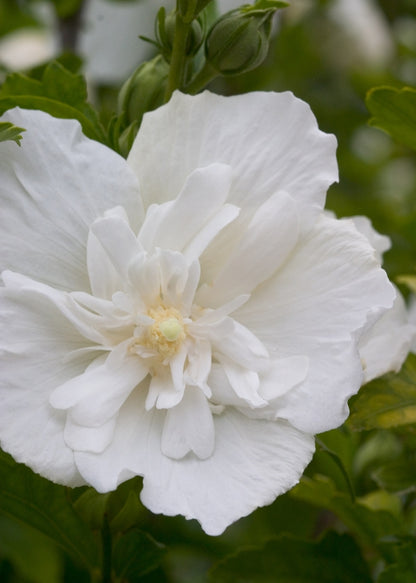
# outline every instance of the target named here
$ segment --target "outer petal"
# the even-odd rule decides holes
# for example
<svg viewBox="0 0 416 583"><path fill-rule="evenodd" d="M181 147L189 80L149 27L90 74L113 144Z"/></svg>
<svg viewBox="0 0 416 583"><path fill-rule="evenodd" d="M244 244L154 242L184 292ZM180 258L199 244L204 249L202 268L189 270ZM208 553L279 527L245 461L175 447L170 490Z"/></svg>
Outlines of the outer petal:
<svg viewBox="0 0 416 583"><path fill-rule="evenodd" d="M270 504L275 498L295 485L312 456L314 448L313 437L297 430L284 421L272 422L247 418L240 413L227 410L222 416L214 416L216 444L213 456L203 461L191 454L180 460L173 460L163 455L160 448L163 414L155 410L145 413L143 405L144 395L137 390L120 412L113 442L102 454L77 453L76 458L78 466L85 479L91 483L100 491L106 491L114 488L122 481L135 474L144 475L144 485L141 497L143 502L151 511L170 515L183 514L187 519L196 518L208 534L218 535L230 524L260 506Z"/></svg>
<svg viewBox="0 0 416 583"><path fill-rule="evenodd" d="M71 351L84 348L86 342L52 302L46 297L28 290L16 290L0 289L1 308L0 313L0 366L2 373L0 381L0 442L2 448L12 454L16 460L27 464L35 471L56 482L76 487L84 483L75 466L72 450L67 447L64 440L65 414L52 408L49 404L49 395L55 387L82 372L93 355L81 352L77 358L67 359Z"/></svg>
<svg viewBox="0 0 416 583"><path fill-rule="evenodd" d="M30 111L14 109L2 118L27 129L20 149L12 142L0 143L0 171L2 178L0 189L1 206L0 223L1 270L8 268L33 277L61 289L89 291L87 271L85 267L87 238L89 225L106 210L117 205L125 206L132 223L137 228L141 215L141 206L137 180L123 159L108 148L82 135L79 123L73 120L56 119L41 111Z"/></svg>
<svg viewBox="0 0 416 583"><path fill-rule="evenodd" d="M214 163L230 164L235 177L228 202L256 207L278 190L284 190L297 201L305 204L304 215L313 208L317 211L323 207L328 186L337 179L337 168L335 156L336 141L333 137L320 132L309 106L289 93L252 93L230 97L224 97L205 92L196 96L189 96L176 92L169 103L146 115L127 161L137 174L143 187L143 195L146 206L154 202L164 202L175 198L181 190L187 177L196 169Z"/></svg>
<svg viewBox="0 0 416 583"><path fill-rule="evenodd" d="M411 347L412 342L416 337L416 326L409 323L409 317L404 300L398 289L395 301L391 310L389 310L360 338L359 349L364 372L364 382L368 382L373 379L391 371L399 371Z"/></svg>
<svg viewBox="0 0 416 583"><path fill-rule="evenodd" d="M254 332L266 346L272 356L304 355L310 358L310 367L306 380L282 398L282 408L279 414L300 429L314 434L337 426L345 420L348 412L346 400L359 389L362 380L356 339L368 323L392 305L395 293L385 273L380 267L372 248L350 221L339 221L322 216L308 237L299 244L290 259L272 279L255 293L247 303L234 313L234 317Z"/></svg>

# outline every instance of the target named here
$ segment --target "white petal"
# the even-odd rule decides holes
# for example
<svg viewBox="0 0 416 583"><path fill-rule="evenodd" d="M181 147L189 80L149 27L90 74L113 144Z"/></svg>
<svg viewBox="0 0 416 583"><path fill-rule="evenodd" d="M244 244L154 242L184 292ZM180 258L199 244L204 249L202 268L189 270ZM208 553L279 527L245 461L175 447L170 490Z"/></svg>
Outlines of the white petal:
<svg viewBox="0 0 416 583"><path fill-rule="evenodd" d="M135 391L120 412L113 441L102 454L75 453L77 465L84 478L100 492L112 490L121 482L135 475L144 475L144 484L141 496L143 503L152 511L170 515L183 514L187 519L196 518L208 534L218 535L231 523L257 508L271 503L275 498L295 485L312 456L314 448L313 438L298 431L283 421L273 422L250 419L236 412L228 411L220 416L214 416L215 434L215 450L209 459L202 460L191 454L180 460L175 460L163 455L159 447L165 414L154 409L145 413L143 392Z"/></svg>
<svg viewBox="0 0 416 583"><path fill-rule="evenodd" d="M144 470L145 477L141 499L150 510L170 515L182 514L189 519L196 518L208 535L219 535L231 523L257 508L271 503L275 498L295 485L312 456L314 446L313 437L299 432L285 422L273 422L248 419L237 412L228 411L220 416L215 416L215 450L210 458L203 460L190 456L178 461L163 457ZM153 460L157 459L156 443L153 450Z"/></svg>
<svg viewBox="0 0 416 583"><path fill-rule="evenodd" d="M178 252L164 250L160 252L161 293L164 303L169 306L172 305L183 311L184 315L188 315L190 311L192 303L199 280L200 272L199 264L195 260L189 267L184 256Z"/></svg>
<svg viewBox="0 0 416 583"><path fill-rule="evenodd" d="M222 164L213 164L205 168L199 168L193 171L187 179L182 190L174 201L156 206L153 206L151 212L147 214L139 234L139 240L148 251L152 251L156 247L181 251L189 244L227 199L232 179L230 166Z"/></svg>
<svg viewBox="0 0 416 583"><path fill-rule="evenodd" d="M388 236L379 234L373 227L371 221L367 217L363 216L354 216L347 219L342 220L352 220L354 224L358 231L364 235L376 251L379 262L381 263L384 252L391 248L391 242Z"/></svg>
<svg viewBox="0 0 416 583"><path fill-rule="evenodd" d="M364 372L364 382L368 382L375 378L392 371L398 372L407 356L412 343L416 336L416 326L410 324L407 310L403 298L397 289L397 295L392 308L385 313L374 325L361 336L359 344L359 349Z"/></svg>
<svg viewBox="0 0 416 583"><path fill-rule="evenodd" d="M58 409L70 409L72 418L75 423L82 425L95 427L103 424L116 414L133 389L143 380L148 373L148 367L136 356L124 356L125 348L119 347L111 352L103 364L90 368L80 375L71 379L54 390L50 398L51 405Z"/></svg>
<svg viewBox="0 0 416 583"><path fill-rule="evenodd" d="M91 226L91 230L97 238L108 256L113 266L124 281L128 276L128 269L131 262L136 256L143 251L127 221L121 217L113 216L106 216L95 221Z"/></svg>
<svg viewBox="0 0 416 583"><path fill-rule="evenodd" d="M224 204L218 211L201 229L194 237L188 245L184 248L183 253L189 262L190 261L195 258L199 258L211 242L218 234L223 229L232 222L239 216L240 209L234 205L228 204Z"/></svg>
<svg viewBox="0 0 416 583"><path fill-rule="evenodd" d="M269 356L266 348L250 330L231 318L227 318L219 325L207 326L205 330L205 336L212 341L214 351L224 355L233 361L249 369L258 370L263 366L264 360ZM231 324L231 331L227 330L227 324Z"/></svg>
<svg viewBox="0 0 416 583"><path fill-rule="evenodd" d="M124 160L113 151L82 135L78 121L56 119L41 111L16 109L6 113L3 119L27 129L21 149L11 142L0 143L0 171L2 178L0 189L1 206L0 223L0 246L2 250L0 270L11 269L43 281L61 289L89 291L89 283L85 266L87 236L90 224L108 209L118 205L125 207L133 226L137 226L141 218L141 205L137 180Z"/></svg>
<svg viewBox="0 0 416 583"><path fill-rule="evenodd" d="M94 296L107 299L111 299L114 293L119 290L123 289L123 283L119 273L116 270L113 264L101 243L90 229L87 242L87 264L91 290ZM126 221L128 221L125 211L122 207L116 207L104 215L113 215L118 216Z"/></svg>
<svg viewBox="0 0 416 583"><path fill-rule="evenodd" d="M182 398L184 391L184 384L176 388L173 383L170 368L166 366L160 366L154 373L151 378L148 393L146 400L145 406L148 411L155 406L158 409L168 409L177 405Z"/></svg>
<svg viewBox="0 0 416 583"><path fill-rule="evenodd" d="M169 103L154 111L145 115L138 135L127 161L139 177L146 206L154 202L163 202L176 198L182 189L188 176L196 169L218 162L232 166L234 179L229 200L238 206L251 205L255 208L279 190L284 190L298 202L303 202L305 219L310 212L314 214L323 207L327 188L337 177L337 168L335 155L336 141L333 137L320 132L309 106L289 93L250 93L229 97L217 96L206 91L198 96L189 96L176 92Z"/></svg>
<svg viewBox="0 0 416 583"><path fill-rule="evenodd" d="M173 459L179 460L183 458L190 452L194 452L196 456L204 460L213 454L215 438L214 429L214 424L208 402L204 394L197 388L191 388L187 388L180 403L175 407L168 410L163 428L161 446L163 454Z"/></svg>
<svg viewBox="0 0 416 583"><path fill-rule="evenodd" d="M200 290L197 297L198 302L205 306L216 307L221 305L239 295L249 293L270 276L282 265L297 242L298 234L298 218L296 204L292 198L282 191L271 197L258 208L242 237L215 278L212 286L207 286Z"/></svg>
<svg viewBox="0 0 416 583"><path fill-rule="evenodd" d="M76 451L84 451L96 453L102 452L111 442L113 438L116 421L116 417L111 418L100 426L94 427L90 427L79 425L72 418L70 412L67 416L64 432L64 437L65 441L70 448Z"/></svg>
<svg viewBox="0 0 416 583"><path fill-rule="evenodd" d="M158 256L147 257L147 254L144 253L133 258L129 266L128 277L144 304L144 305L149 306L156 304L160 296L160 286L161 282L159 260Z"/></svg>
<svg viewBox="0 0 416 583"><path fill-rule="evenodd" d="M70 294L57 290L52 287L38 282L20 274L8 271L1 273L1 277L6 287L11 291L25 291L29 293L34 305L38 302L40 297L46 298L50 304L56 306L64 317L87 339L95 343L101 344L105 344L105 338L100 332L95 324L95 316L87 312L73 300Z"/></svg>
<svg viewBox="0 0 416 583"><path fill-rule="evenodd" d="M260 381L259 376L256 372L249 370L220 357L219 359L223 367L225 373L231 386L237 395L252 407L260 407L266 405L266 402L259 394Z"/></svg>
<svg viewBox="0 0 416 583"><path fill-rule="evenodd" d="M56 482L72 486L82 485L84 481L79 474L74 463L73 453L64 441L65 414L51 408L48 401L50 394L56 386L79 374L87 365L92 356L83 353L69 360L66 355L86 347L86 341L45 295L39 295L34 299L32 291L0 289L0 367L2 372L0 380L0 440L2 448L13 455L16 460L24 463L37 472Z"/></svg>
<svg viewBox="0 0 416 583"><path fill-rule="evenodd" d="M302 430L312 433L318 433L335 427L344 420L348 412L346 400L359 389L362 380L356 338L370 321L392 305L395 293L366 239L359 234L350 221L338 221L322 216L313 231L296 249L289 260L269 282L252 295L250 300L233 315L251 330L265 344L273 358L301 355L309 358L310 368L304 383L281 398L284 402L280 414Z"/></svg>
<svg viewBox="0 0 416 583"><path fill-rule="evenodd" d="M305 380L309 367L309 359L304 356L295 356L287 358L279 359L272 362L270 367L266 372L261 375L260 394L265 400L272 401L286 393Z"/></svg>

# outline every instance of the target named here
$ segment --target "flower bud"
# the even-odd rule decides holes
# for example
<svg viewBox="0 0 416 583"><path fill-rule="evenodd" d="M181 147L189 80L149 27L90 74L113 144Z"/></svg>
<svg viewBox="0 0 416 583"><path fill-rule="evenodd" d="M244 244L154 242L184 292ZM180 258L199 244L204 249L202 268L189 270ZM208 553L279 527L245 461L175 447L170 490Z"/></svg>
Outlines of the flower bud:
<svg viewBox="0 0 416 583"><path fill-rule="evenodd" d="M165 14L164 10L160 10L158 16L156 26L156 31L157 43L162 53L167 61L170 61L176 27L176 11L174 10L166 15ZM191 56L195 55L201 46L203 39L203 31L201 23L198 19L193 21L189 28L185 50L187 56Z"/></svg>
<svg viewBox="0 0 416 583"><path fill-rule="evenodd" d="M153 110L162 104L169 70L169 66L160 54L150 61L142 64L123 85L120 92L118 102L119 114L124 112L126 122L129 124L133 122L140 122L142 117L145 112Z"/></svg>
<svg viewBox="0 0 416 583"><path fill-rule="evenodd" d="M272 0L259 0L255 5L243 6L226 14L215 23L209 32L206 41L205 47L206 61L217 71L223 75L234 75L247 72L259 66L265 58L268 51L272 17L276 10L286 4Z"/></svg>

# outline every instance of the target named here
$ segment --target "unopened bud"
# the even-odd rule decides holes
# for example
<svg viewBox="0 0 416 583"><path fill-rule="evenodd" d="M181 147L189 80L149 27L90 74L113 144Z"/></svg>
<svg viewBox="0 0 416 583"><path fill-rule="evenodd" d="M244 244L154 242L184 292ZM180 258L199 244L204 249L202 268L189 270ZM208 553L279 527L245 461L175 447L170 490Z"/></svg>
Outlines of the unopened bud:
<svg viewBox="0 0 416 583"><path fill-rule="evenodd" d="M260 0L255 4L242 7L225 14L214 24L207 36L205 47L206 60L214 69L223 75L234 75L248 72L261 64L267 55L272 22L272 18L277 9L283 7L286 3L269 0Z"/></svg>
<svg viewBox="0 0 416 583"><path fill-rule="evenodd" d="M144 113L155 109L162 104L169 71L169 66L160 54L150 61L142 64L131 76L124 84L120 92L118 102L119 113L124 113L127 124L134 122L140 122Z"/></svg>
<svg viewBox="0 0 416 583"><path fill-rule="evenodd" d="M172 52L176 27L176 10L172 11L166 15L165 14L164 10L160 11L159 12L157 20L156 31L157 43L162 53L167 61L170 61L170 56ZM187 56L191 56L195 55L201 46L203 39L203 31L201 23L197 18L190 25L186 43L185 52Z"/></svg>

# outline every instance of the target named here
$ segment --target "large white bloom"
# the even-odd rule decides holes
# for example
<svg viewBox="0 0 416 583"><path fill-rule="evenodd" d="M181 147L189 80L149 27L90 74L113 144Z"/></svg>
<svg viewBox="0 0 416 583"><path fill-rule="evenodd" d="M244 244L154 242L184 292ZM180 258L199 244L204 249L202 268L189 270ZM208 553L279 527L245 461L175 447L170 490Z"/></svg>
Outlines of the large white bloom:
<svg viewBox="0 0 416 583"><path fill-rule="evenodd" d="M326 189L337 177L334 137L321 133L308 106L289 93L256 93L226 98L207 93L194 97L176 93L168 105L146 115L127 162L105 147L84 137L76 121L55 119L42 112L13 110L5 118L26 129L21 150L13 143L0 143L0 239L4 286L0 291L0 437L2 448L49 479L72 486L88 483L103 493L135 475L144 475L142 500L152 511L198 519L207 533L218 534L234 520L271 501L296 483L314 452L313 434L339 426L348 415L347 398L359 389L363 377L358 348L359 334L392 305L395 294L369 242L351 222L327 217L323 211Z"/></svg>

